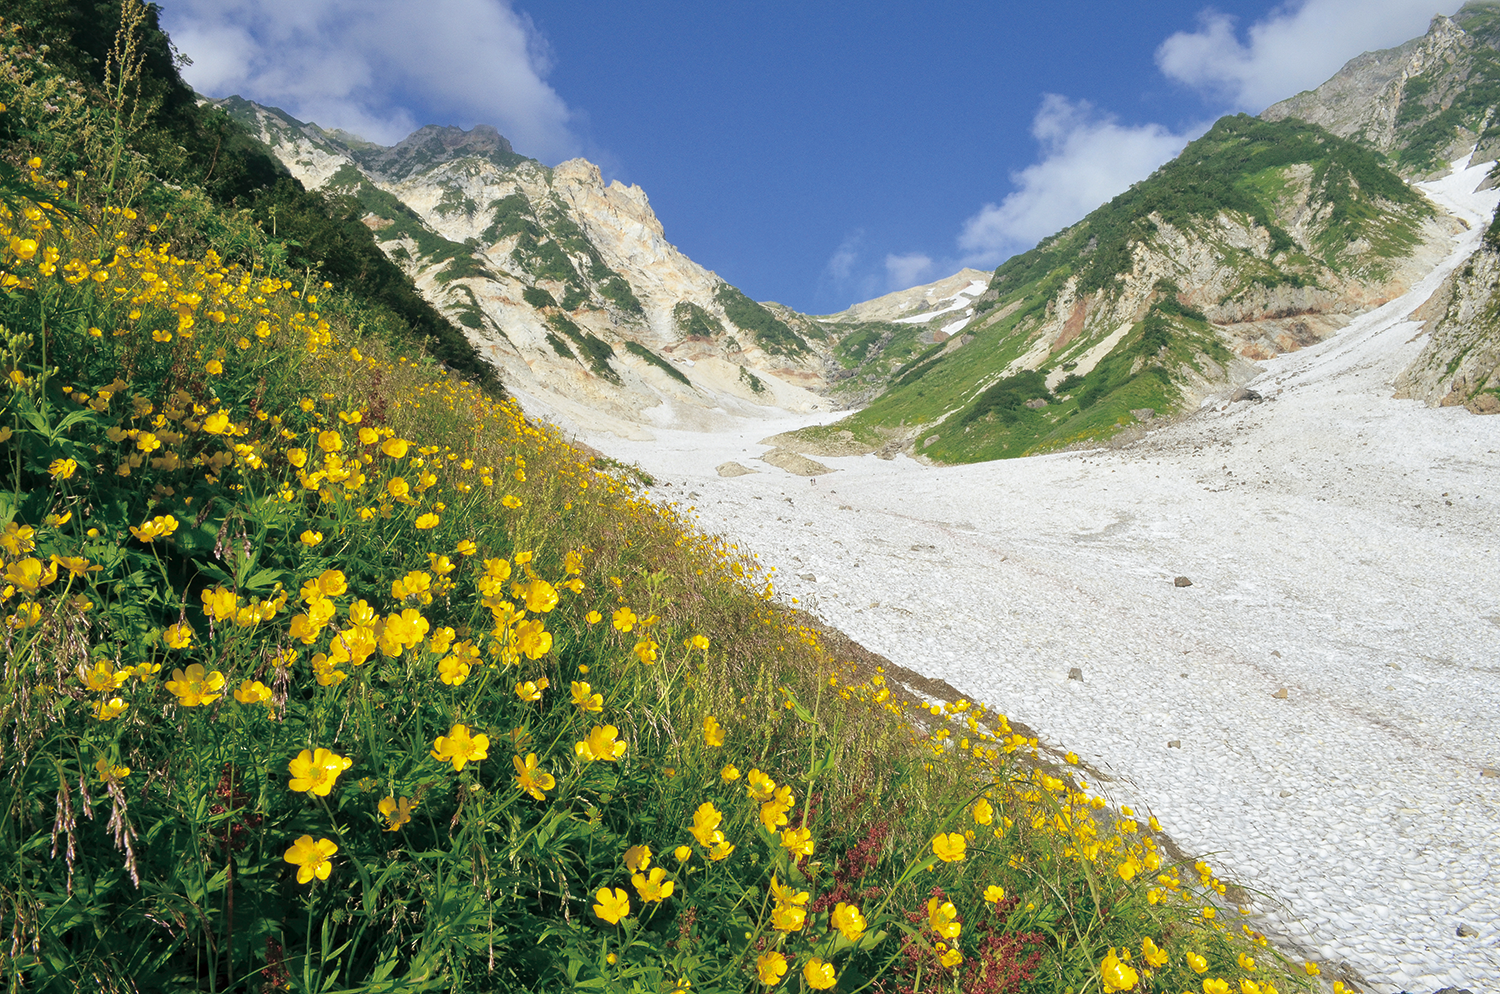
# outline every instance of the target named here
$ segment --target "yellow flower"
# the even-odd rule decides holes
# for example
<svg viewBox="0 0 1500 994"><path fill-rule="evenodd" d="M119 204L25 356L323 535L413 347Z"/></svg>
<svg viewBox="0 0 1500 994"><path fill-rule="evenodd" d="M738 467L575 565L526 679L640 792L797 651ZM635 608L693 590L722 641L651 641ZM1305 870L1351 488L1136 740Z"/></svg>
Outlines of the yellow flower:
<svg viewBox="0 0 1500 994"><path fill-rule="evenodd" d="M100 756L95 765L96 773L100 781L108 783L112 782L117 783L130 775L131 769L127 766L116 766L106 757Z"/></svg>
<svg viewBox="0 0 1500 994"><path fill-rule="evenodd" d="M788 813L795 804L790 786L782 785L776 789L771 800L763 803L760 808L759 817L763 825L769 830L773 831L788 822Z"/></svg>
<svg viewBox="0 0 1500 994"><path fill-rule="evenodd" d="M801 859L812 855L814 846L810 830L805 827L800 828L783 830L780 834L780 843L781 847L788 850L795 862L800 862Z"/></svg>
<svg viewBox="0 0 1500 994"><path fill-rule="evenodd" d="M572 703L584 712L602 712L602 694L593 692L589 682L571 681Z"/></svg>
<svg viewBox="0 0 1500 994"><path fill-rule="evenodd" d="M985 798L981 797L973 804L972 815L977 824L987 826L992 824L994 812L992 805Z"/></svg>
<svg viewBox="0 0 1500 994"><path fill-rule="evenodd" d="M387 821L386 831L396 831L406 824L411 822L414 803L410 798L387 796L378 803L378 811Z"/></svg>
<svg viewBox="0 0 1500 994"><path fill-rule="evenodd" d="M939 961L942 966L950 969L958 965L964 960L961 951L957 948L948 948L945 943L938 942L936 947L940 954Z"/></svg>
<svg viewBox="0 0 1500 994"><path fill-rule="evenodd" d="M166 682L166 690L178 696L180 706L191 707L210 704L222 696L220 692L226 683L222 673L218 671L206 672L201 664L193 663L185 669L173 669L173 679Z"/></svg>
<svg viewBox="0 0 1500 994"><path fill-rule="evenodd" d="M352 760L338 755L325 748L320 747L310 751L304 749L290 761L288 767L292 777L288 782L288 788L293 791L326 796L330 793L338 776L352 765Z"/></svg>
<svg viewBox="0 0 1500 994"><path fill-rule="evenodd" d="M477 546L472 540L464 539L457 544L455 551L459 554L465 556L471 556L477 553Z"/></svg>
<svg viewBox="0 0 1500 994"><path fill-rule="evenodd" d="M648 845L636 845L627 849L623 857L623 861L627 869L633 873L648 869L652 858L652 853Z"/></svg>
<svg viewBox="0 0 1500 994"><path fill-rule="evenodd" d="M501 502L504 507L511 509L522 507L522 501L518 498L512 495L506 495Z"/></svg>
<svg viewBox="0 0 1500 994"><path fill-rule="evenodd" d="M310 835L303 835L296 840L284 855L284 860L298 867L297 882L302 885L310 882L315 878L325 881L330 874L332 866L330 857L339 850L337 844L327 839L314 840Z"/></svg>
<svg viewBox="0 0 1500 994"><path fill-rule="evenodd" d="M404 457L407 453L410 443L400 438L393 437L386 440L381 447L381 451L389 457L398 459Z"/></svg>
<svg viewBox="0 0 1500 994"><path fill-rule="evenodd" d="M660 646L654 640L647 638L636 643L632 649L643 664L651 666L658 658L657 650Z"/></svg>
<svg viewBox="0 0 1500 994"><path fill-rule="evenodd" d="M991 885L986 888L983 897L987 903L997 904L1005 898L1005 892L1003 887L996 885Z"/></svg>
<svg viewBox="0 0 1500 994"><path fill-rule="evenodd" d="M233 427L229 415L221 410L207 416L202 423L202 429L211 434L229 434L233 432Z"/></svg>
<svg viewBox="0 0 1500 994"><path fill-rule="evenodd" d="M163 633L163 638L168 647L175 649L187 648L191 643L194 633L193 629L185 622L170 625Z"/></svg>
<svg viewBox="0 0 1500 994"><path fill-rule="evenodd" d="M933 852L944 862L959 862L965 858L966 842L965 837L959 833L939 833L932 841Z"/></svg>
<svg viewBox="0 0 1500 994"><path fill-rule="evenodd" d="M222 375L223 371L223 364L219 360L215 359L207 362L205 366L206 371L212 375Z"/></svg>
<svg viewBox="0 0 1500 994"><path fill-rule="evenodd" d="M1225 980L1218 978L1204 979L1202 985L1204 994L1229 994L1229 988L1228 984Z"/></svg>
<svg viewBox="0 0 1500 994"><path fill-rule="evenodd" d="M858 941L863 935L868 924L857 906L839 901L832 914L830 920L834 927L848 940L852 942Z"/></svg>
<svg viewBox="0 0 1500 994"><path fill-rule="evenodd" d="M171 514L156 517L145 522L138 528L133 525L130 529L131 533L140 541L148 543L159 537L164 537L172 535L180 524Z"/></svg>
<svg viewBox="0 0 1500 994"><path fill-rule="evenodd" d="M515 694L522 702L533 703L541 700L543 690L550 686L547 678L543 677L536 681L518 682L515 686Z"/></svg>
<svg viewBox="0 0 1500 994"><path fill-rule="evenodd" d="M691 857L692 851L690 847L686 845L678 846L674 851L674 856L679 863L688 861Z"/></svg>
<svg viewBox="0 0 1500 994"><path fill-rule="evenodd" d="M1200 974L1206 972L1208 968L1208 964L1205 958L1196 952L1189 951L1184 955L1187 963L1191 969Z"/></svg>
<svg viewBox="0 0 1500 994"><path fill-rule="evenodd" d="M704 740L708 746L717 748L723 746L725 739L725 732L712 714L704 718Z"/></svg>
<svg viewBox="0 0 1500 994"><path fill-rule="evenodd" d="M588 624L593 625L602 620L602 615L596 610L590 610L585 617Z"/></svg>
<svg viewBox="0 0 1500 994"><path fill-rule="evenodd" d="M108 659L101 659L96 661L92 667L78 666L79 680L87 690L95 692L108 692L117 689L126 683L133 672L132 667L116 671L113 661Z"/></svg>
<svg viewBox="0 0 1500 994"><path fill-rule="evenodd" d="M77 470L78 465L75 460L59 458L49 464L48 471L54 479L70 479Z"/></svg>
<svg viewBox="0 0 1500 994"><path fill-rule="evenodd" d="M462 724L453 724L447 737L440 736L435 739L432 757L442 762L451 762L456 771L461 771L468 762L486 759L489 741L487 735L471 736L469 728Z"/></svg>
<svg viewBox="0 0 1500 994"><path fill-rule="evenodd" d="M690 648L706 651L710 647L710 642L708 638L702 634L698 634L687 640Z"/></svg>
<svg viewBox="0 0 1500 994"><path fill-rule="evenodd" d="M101 721L109 721L123 713L130 705L117 696L106 701L101 701L95 708L95 718Z"/></svg>
<svg viewBox="0 0 1500 994"><path fill-rule="evenodd" d="M417 529L422 530L429 530L435 528L440 522L439 516L430 512L422 514L417 518L414 524Z"/></svg>
<svg viewBox="0 0 1500 994"><path fill-rule="evenodd" d="M625 752L627 747L625 742L615 740L619 730L613 725L593 726L586 740L575 742L575 754L586 761L617 761Z"/></svg>
<svg viewBox="0 0 1500 994"><path fill-rule="evenodd" d="M703 802L695 812L694 819L689 831L706 850L724 838L718 830L724 815L716 809L712 802Z"/></svg>
<svg viewBox="0 0 1500 994"><path fill-rule="evenodd" d="M515 782L518 788L538 800L545 800L545 791L552 790L555 786L555 778L550 774L538 769L538 757L532 752L523 759L519 756L512 757L516 773Z"/></svg>
<svg viewBox="0 0 1500 994"><path fill-rule="evenodd" d="M937 898L930 898L927 905L930 926L935 934L944 939L954 939L958 937L961 931L961 924L957 920L957 911L952 902L939 902Z"/></svg>
<svg viewBox="0 0 1500 994"><path fill-rule="evenodd" d="M659 866L649 870L649 875L638 872L632 876L632 882L643 902L659 902L671 896L675 889L675 882L664 880L665 870Z"/></svg>
<svg viewBox="0 0 1500 994"><path fill-rule="evenodd" d="M438 671L440 680L444 683L451 686L458 686L463 684L470 672L470 667L463 658L455 655L449 655L438 662Z"/></svg>
<svg viewBox="0 0 1500 994"><path fill-rule="evenodd" d="M739 778L741 774L739 770L732 764L726 764L721 770L720 777L725 784L730 783Z"/></svg>
<svg viewBox="0 0 1500 994"><path fill-rule="evenodd" d="M771 950L759 955L756 960L757 977L760 983L766 986L775 986L779 984L788 970L788 964L784 955L778 951Z"/></svg>
<svg viewBox="0 0 1500 994"><path fill-rule="evenodd" d="M327 453L339 452L343 447L343 439L337 431L326 430L319 433L317 441L320 448Z"/></svg>
<svg viewBox="0 0 1500 994"><path fill-rule="evenodd" d="M1316 963L1309 961L1303 964L1303 969L1308 976L1317 976L1321 974L1321 970Z"/></svg>
<svg viewBox="0 0 1500 994"><path fill-rule="evenodd" d="M769 801L773 795L776 787L774 780L756 768L752 768L747 777L747 793L756 800L762 802Z"/></svg>
<svg viewBox="0 0 1500 994"><path fill-rule="evenodd" d="M217 586L211 590L203 590L200 596L204 605L205 613L215 620L232 620L237 612L238 604L238 597L235 592L221 586Z"/></svg>
<svg viewBox="0 0 1500 994"><path fill-rule="evenodd" d="M559 600L556 590L546 581L539 579L533 579L527 588L524 597L526 605L526 609L534 613L547 613L555 608Z"/></svg>
<svg viewBox="0 0 1500 994"><path fill-rule="evenodd" d="M721 838L708 852L708 857L714 861L721 861L728 857L734 850L736 846Z"/></svg>
<svg viewBox="0 0 1500 994"><path fill-rule="evenodd" d="M807 985L816 990L825 990L833 987L836 983L836 977L833 965L814 955L805 964L802 973Z"/></svg>
<svg viewBox="0 0 1500 994"><path fill-rule="evenodd" d="M393 498L399 501L409 496L410 486L404 478L397 476L388 480L386 484L386 491Z"/></svg>
<svg viewBox="0 0 1500 994"><path fill-rule="evenodd" d="M271 701L272 693L262 682L246 678L234 693L234 698L242 704L254 704Z"/></svg>
<svg viewBox="0 0 1500 994"><path fill-rule="evenodd" d="M378 440L380 434L375 429L368 426L359 428L358 437L361 444L367 446Z"/></svg>
<svg viewBox="0 0 1500 994"><path fill-rule="evenodd" d="M1158 970L1167 965L1169 957L1166 951L1156 946L1151 937L1145 937L1142 943L1142 956L1147 965Z"/></svg>
<svg viewBox="0 0 1500 994"><path fill-rule="evenodd" d="M612 623L615 628L622 632L631 632L638 619L634 612L627 607L622 607L613 613Z"/></svg>
<svg viewBox="0 0 1500 994"><path fill-rule="evenodd" d="M623 918L630 914L630 908L628 894L622 889L603 888L597 892L596 898L598 902L593 906L593 910L599 918L610 924L617 924Z"/></svg>
<svg viewBox="0 0 1500 994"><path fill-rule="evenodd" d="M773 929L785 932L795 932L800 931L805 927L806 909L800 906L778 904L773 908L771 922Z"/></svg>
<svg viewBox="0 0 1500 994"><path fill-rule="evenodd" d="M322 533L309 529L301 533L298 540L304 545L310 547L315 546L321 543L324 537Z"/></svg>

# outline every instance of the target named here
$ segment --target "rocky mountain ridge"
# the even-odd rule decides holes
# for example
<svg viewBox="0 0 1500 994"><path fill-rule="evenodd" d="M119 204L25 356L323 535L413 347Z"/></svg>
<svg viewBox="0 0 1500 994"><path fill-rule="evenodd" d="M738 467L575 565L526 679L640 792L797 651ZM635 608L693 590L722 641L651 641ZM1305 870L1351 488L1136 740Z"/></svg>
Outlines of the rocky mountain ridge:
<svg viewBox="0 0 1500 994"><path fill-rule="evenodd" d="M297 120L284 112L234 97L214 102L261 139L305 186L357 201L383 249L409 272L423 295L461 325L513 391L571 417L634 435L643 423L677 423L706 427L724 412L770 406L800 411L831 408L824 371L831 347L824 326L784 309L768 309L687 257L669 242L643 190L616 182L605 184L597 166L578 158L550 168L516 153L493 128L426 127L389 148Z"/></svg>

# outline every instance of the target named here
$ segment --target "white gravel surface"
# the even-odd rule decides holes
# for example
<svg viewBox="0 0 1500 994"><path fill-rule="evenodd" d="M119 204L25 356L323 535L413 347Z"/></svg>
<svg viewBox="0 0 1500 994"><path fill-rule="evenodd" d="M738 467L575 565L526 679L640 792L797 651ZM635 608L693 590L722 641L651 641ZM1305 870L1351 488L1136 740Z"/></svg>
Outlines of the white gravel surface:
<svg viewBox="0 0 1500 994"><path fill-rule="evenodd" d="M1263 927L1333 968L1346 963L1379 991L1429 992L1450 985L1500 993L1500 780L1480 773L1500 764L1500 419L1391 399L1391 381L1422 346L1407 316L1476 245L1500 192L1473 194L1484 168L1459 172L1424 189L1473 226L1451 258L1405 297L1363 317L1323 345L1272 360L1254 386L1266 400L1208 407L1125 448L944 468L872 457L820 459L836 471L813 483L757 461L763 437L831 416L742 422L742 430L709 434L658 429L649 443L584 432L583 440L658 477L656 495L695 508L700 527L746 543L777 569L777 588L869 648L985 701L1113 777L1110 794L1150 810L1185 849L1207 855L1219 873L1262 895ZM759 472L723 480L714 468L732 459Z"/></svg>

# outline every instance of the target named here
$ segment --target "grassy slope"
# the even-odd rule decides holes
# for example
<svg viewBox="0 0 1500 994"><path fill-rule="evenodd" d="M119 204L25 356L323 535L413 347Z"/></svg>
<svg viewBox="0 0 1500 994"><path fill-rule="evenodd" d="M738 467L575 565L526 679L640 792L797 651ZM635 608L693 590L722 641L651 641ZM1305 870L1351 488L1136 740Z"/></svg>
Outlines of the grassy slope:
<svg viewBox="0 0 1500 994"><path fill-rule="evenodd" d="M186 191L152 190L175 208L183 244L170 244L159 217L115 205L106 179L60 181L45 162L1 177L0 320L7 327L0 412L0 564L6 575L0 738L3 919L18 943L0 973L9 990L221 990L272 982L304 989L441 990L743 990L789 966L788 982L857 990L870 979L918 990L1176 990L1202 981L1295 984L1270 954L1202 909L1225 891L1207 866L1169 860L1149 828L1090 794L1077 771L1022 762L1036 745L967 701L927 711L824 649L816 631L774 601L770 582L747 552L706 537L477 385L438 371L410 330L359 294L294 273L260 235L243 267L224 261L215 237L251 238ZM82 203L73 217L35 206L62 193Z"/></svg>
<svg viewBox="0 0 1500 994"><path fill-rule="evenodd" d="M1061 291L1073 280L1079 293L1115 293L1119 276L1131 269L1133 246L1152 242L1158 218L1180 230L1203 229L1205 221L1226 213L1268 231L1272 247L1267 259L1224 243L1214 248L1240 275L1240 283L1225 299L1256 287L1317 285L1328 273L1379 272L1383 260L1403 256L1416 242L1426 205L1370 151L1298 121L1268 123L1242 115L1223 119L1172 162L1071 227L998 267L991 284L999 296L990 309L1002 317L976 317L971 344L923 355L898 371L888 392L858 414L834 427L808 430L810 435L848 429L871 443L889 431L907 431L948 418L932 430L941 440L918 450L943 461L971 461L1024 455L1110 435L1139 407L1167 413L1177 407L1183 364L1202 372L1204 357L1221 364L1229 356L1203 315L1183 311L1170 290L1158 294L1154 315L1136 323L1109 355L1070 392L1074 399L1089 396L1089 404L1052 404L1038 411L993 412L981 421L968 416L995 375L1031 347L1031 334ZM1312 196L1324 204L1324 217L1307 246L1297 243L1278 219L1288 191L1287 167L1310 166ZM1054 361L1065 363L1094 342L1085 338ZM1347 247L1361 239L1371 246L1363 255L1351 257ZM1150 356L1141 350L1155 320ZM1132 373L1128 366L1137 356L1143 361Z"/></svg>

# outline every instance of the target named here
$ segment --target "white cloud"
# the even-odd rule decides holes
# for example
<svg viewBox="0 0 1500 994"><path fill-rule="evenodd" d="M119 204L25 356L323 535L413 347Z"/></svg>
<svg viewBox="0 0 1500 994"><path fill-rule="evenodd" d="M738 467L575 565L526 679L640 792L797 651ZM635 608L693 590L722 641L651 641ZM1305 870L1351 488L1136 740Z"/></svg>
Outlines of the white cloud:
<svg viewBox="0 0 1500 994"><path fill-rule="evenodd" d="M573 129L577 116L543 78L552 64L547 46L528 18L512 9L509 0L443 0L439 3L404 0L176 0L163 9L163 22L178 48L194 60L183 75L197 90L217 97L235 94L280 107L300 119L351 131L378 142L394 143L424 123L493 124L518 151L553 163L580 153L581 143Z"/></svg>
<svg viewBox="0 0 1500 994"><path fill-rule="evenodd" d="M1176 133L1158 124L1124 126L1111 115L1096 113L1091 104L1048 93L1034 120L1032 131L1043 149L1041 160L1010 176L1017 189L998 204L989 203L965 222L958 242L967 255L963 264L986 268L1071 224L1147 175L1178 153L1193 135Z"/></svg>
<svg viewBox="0 0 1500 994"><path fill-rule="evenodd" d="M920 253L888 254L885 260L888 287L891 291L905 289L921 284L934 268L934 262L929 256Z"/></svg>
<svg viewBox="0 0 1500 994"><path fill-rule="evenodd" d="M1314 88L1338 71L1346 61L1364 52L1391 47L1423 34L1438 8L1451 13L1459 4L1451 0L1303 0L1278 7L1265 17L1249 26L1242 40L1233 17L1209 8L1200 13L1198 30L1173 34L1157 48L1156 61L1162 73L1236 109L1255 112L1305 89Z"/></svg>

